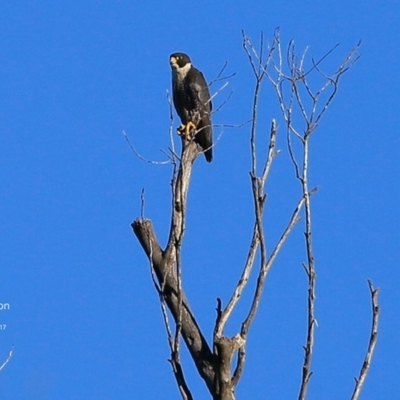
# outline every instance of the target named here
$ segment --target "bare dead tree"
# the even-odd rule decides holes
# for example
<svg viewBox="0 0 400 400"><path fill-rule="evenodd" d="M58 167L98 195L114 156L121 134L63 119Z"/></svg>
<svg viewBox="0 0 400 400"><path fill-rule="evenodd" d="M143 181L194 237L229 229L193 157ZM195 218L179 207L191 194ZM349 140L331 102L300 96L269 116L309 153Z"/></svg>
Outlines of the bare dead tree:
<svg viewBox="0 0 400 400"><path fill-rule="evenodd" d="M241 274L229 300L224 308L221 300L217 298L217 316L214 329L213 343L209 345L194 316L183 288L181 275L182 265L180 256L185 229L187 201L193 163L201 152L195 142L182 138L182 151L179 159L172 144L171 157L173 167L172 190L172 208L168 240L165 249L160 246L151 221L142 215L132 223L133 230L149 260L154 284L159 296L171 354L170 360L175 379L183 399L194 399L185 379L180 359L180 337L184 341L199 373L214 400L234 400L236 387L242 375L246 359L246 346L247 336L259 306L267 275L290 233L304 214L304 234L307 261L303 264L308 280L308 318L304 361L302 368L301 385L298 398L305 400L310 379L316 320L314 308L316 275L315 260L312 243L312 215L311 198L318 188L310 188L309 179L310 139L337 92L340 79L358 58L359 42L350 52L333 74L328 75L321 71L321 65L333 49L317 61L307 59L307 49L298 56L295 51L294 41L290 42L284 55L280 40L279 31L275 31L272 43L267 46L261 33L260 46L256 49L249 37L243 32L243 46L255 79L250 134L251 167L250 178L254 209L254 224L247 258ZM301 189L299 198L293 205L293 211L284 225L279 239L268 254L263 223L266 195L265 189L274 159L277 155L276 142L278 131L276 119L272 120L267 151L261 162L257 157L257 127L261 89L266 78L272 84L276 93L286 129L286 142L291 162ZM224 330L252 274L256 276L257 282L252 296L252 300L243 321L236 334L231 337L225 335ZM373 325L371 338L364 364L356 385L353 400L357 398L367 374L376 342L379 310L377 303L377 292L370 285L373 301ZM315 74L322 83L314 90L312 83ZM169 312L174 322L174 333L169 320ZM259 267L255 268L256 259L260 260ZM171 137L173 118L171 114ZM224 69L214 82L218 81ZM236 362L232 365L235 354ZM293 140L298 142L295 147Z"/></svg>

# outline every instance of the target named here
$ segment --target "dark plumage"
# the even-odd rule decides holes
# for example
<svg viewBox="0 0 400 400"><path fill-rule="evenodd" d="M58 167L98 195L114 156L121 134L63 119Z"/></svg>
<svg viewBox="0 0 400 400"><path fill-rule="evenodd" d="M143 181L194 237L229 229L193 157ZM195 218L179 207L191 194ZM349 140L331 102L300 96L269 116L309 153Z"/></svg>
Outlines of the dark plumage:
<svg viewBox="0 0 400 400"><path fill-rule="evenodd" d="M178 115L180 117L182 125L178 130L181 135L185 135L188 140L192 137L192 132L194 132L194 139L200 146L204 152L206 160L212 162L212 130L211 115L212 107L211 98L208 86L202 72L192 66L189 56L183 53L175 53L170 56L170 61L172 72L173 102Z"/></svg>

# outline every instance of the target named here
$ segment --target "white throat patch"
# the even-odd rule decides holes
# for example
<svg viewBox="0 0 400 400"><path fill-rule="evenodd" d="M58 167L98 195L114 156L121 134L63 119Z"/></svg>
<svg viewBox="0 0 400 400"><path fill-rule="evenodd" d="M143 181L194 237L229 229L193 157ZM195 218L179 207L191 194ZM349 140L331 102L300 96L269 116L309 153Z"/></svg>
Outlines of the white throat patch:
<svg viewBox="0 0 400 400"><path fill-rule="evenodd" d="M191 63L188 63L184 66L180 68L178 65L178 64L175 63L171 65L172 67L173 74L179 79L177 80L183 80L186 76L190 69L192 65Z"/></svg>

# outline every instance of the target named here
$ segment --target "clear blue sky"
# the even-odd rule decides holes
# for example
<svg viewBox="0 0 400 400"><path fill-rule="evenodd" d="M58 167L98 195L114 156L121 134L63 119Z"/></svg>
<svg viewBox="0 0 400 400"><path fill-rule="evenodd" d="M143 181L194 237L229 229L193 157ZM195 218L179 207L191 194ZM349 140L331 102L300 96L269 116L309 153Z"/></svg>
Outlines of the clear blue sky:
<svg viewBox="0 0 400 400"><path fill-rule="evenodd" d="M400 1L285 1L277 2L245 1L183 2L88 1L69 3L46 1L1 2L0 11L0 235L0 303L10 303L11 309L0 311L0 324L8 325L0 334L0 359L4 359L14 344L14 357L0 375L0 396L2 400L177 399L179 395L167 360L169 353L158 301L150 277L148 263L129 226L140 213L140 191L146 188L146 216L152 219L163 246L166 240L170 207L170 166L154 166L140 161L131 151L121 133L124 129L139 152L146 158L162 161L169 144L169 115L165 92L170 89L169 53L186 51L210 81L229 60L228 72L238 73L230 82L234 97L215 117L215 124L236 124L250 119L253 80L241 42L241 28L256 39L262 29L268 38L279 25L284 44L294 37L298 50L309 44L311 56L319 57L337 43L342 43L325 65L329 73L359 39L363 39L361 60L344 77L338 94L312 141L311 184L321 187L313 199L318 323L309 399L349 399L366 350L370 327L370 298L366 279L370 278L380 290L381 319L378 345L362 396L363 400L392 399L400 395L400 247L399 243L400 117L396 110L400 94L399 72ZM196 161L190 193L183 261L184 284L192 306L206 336L211 339L217 296L226 302L244 262L251 234L252 210L248 172L250 167L248 126L241 129L225 129L215 149L215 161L208 166L202 157ZM240 399L297 399L306 329L306 277L300 263L306 260L301 243L303 227L298 225L268 277L263 302L249 336L247 365L236 395ZM283 153L276 159L269 186L266 220L269 248L284 225L300 193L287 157L282 129L278 144ZM272 117L283 126L271 85L265 84L259 132L267 131ZM188 380L196 399L210 398L186 354L182 355ZM243 305L236 312L227 333L235 334L250 298L245 295Z"/></svg>

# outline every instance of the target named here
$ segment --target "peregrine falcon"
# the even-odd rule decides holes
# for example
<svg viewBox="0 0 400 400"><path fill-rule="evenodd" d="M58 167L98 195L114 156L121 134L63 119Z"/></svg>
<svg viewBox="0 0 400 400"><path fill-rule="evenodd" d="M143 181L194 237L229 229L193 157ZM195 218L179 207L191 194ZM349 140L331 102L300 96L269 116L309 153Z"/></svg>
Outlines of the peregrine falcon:
<svg viewBox="0 0 400 400"><path fill-rule="evenodd" d="M178 129L179 134L185 136L188 141L194 137L194 141L203 149L207 162L212 162L212 130L211 115L212 107L211 98L208 86L202 72L195 68L192 64L189 56L183 53L175 53L170 56L170 63L172 71L173 102L177 113L181 120L181 125Z"/></svg>

